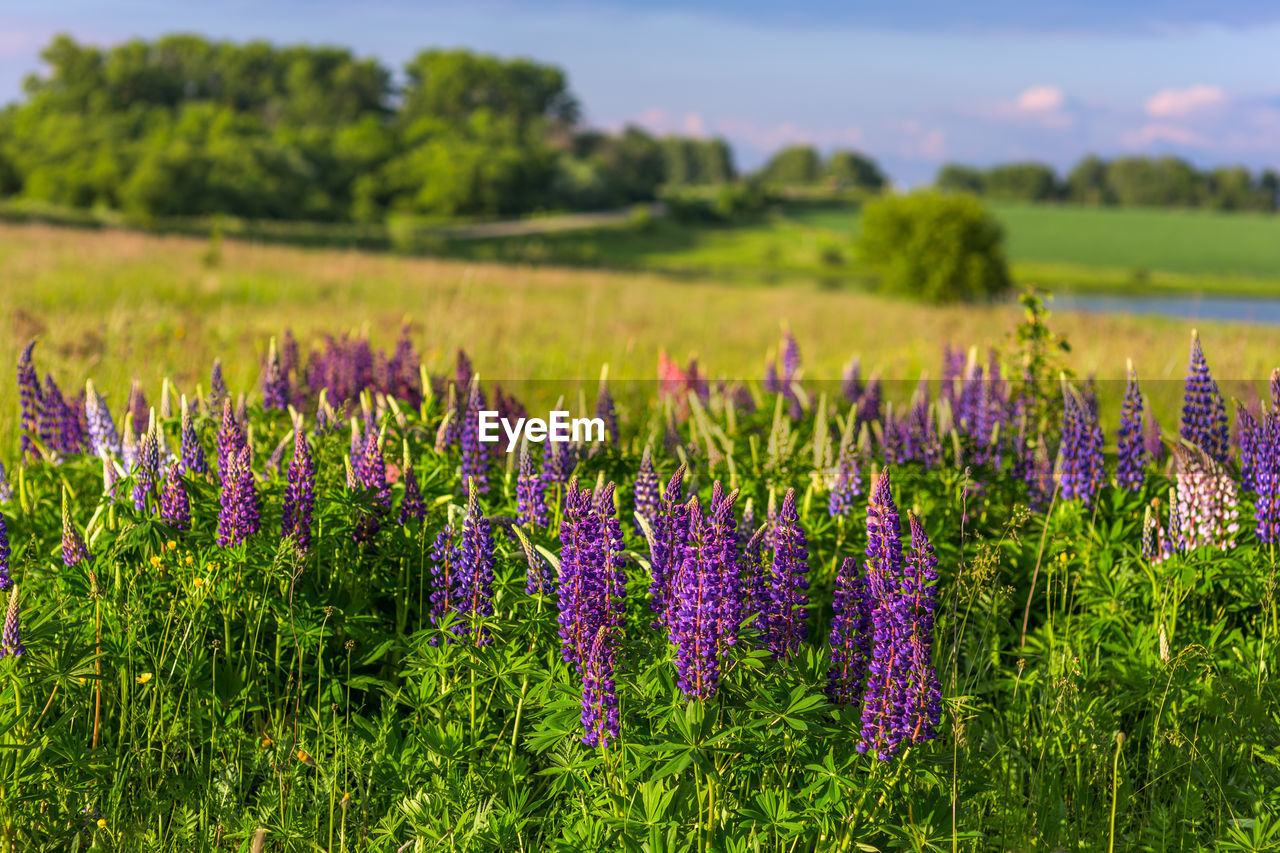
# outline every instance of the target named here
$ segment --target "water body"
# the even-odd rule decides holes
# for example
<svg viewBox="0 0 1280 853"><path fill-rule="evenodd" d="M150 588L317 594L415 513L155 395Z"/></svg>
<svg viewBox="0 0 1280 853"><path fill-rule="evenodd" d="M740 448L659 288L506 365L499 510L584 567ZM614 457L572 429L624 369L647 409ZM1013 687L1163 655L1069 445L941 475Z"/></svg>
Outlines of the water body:
<svg viewBox="0 0 1280 853"><path fill-rule="evenodd" d="M1055 294L1052 304L1052 310L1165 316L1194 320L1215 320L1280 325L1280 299L1247 297L1209 296L1119 296Z"/></svg>

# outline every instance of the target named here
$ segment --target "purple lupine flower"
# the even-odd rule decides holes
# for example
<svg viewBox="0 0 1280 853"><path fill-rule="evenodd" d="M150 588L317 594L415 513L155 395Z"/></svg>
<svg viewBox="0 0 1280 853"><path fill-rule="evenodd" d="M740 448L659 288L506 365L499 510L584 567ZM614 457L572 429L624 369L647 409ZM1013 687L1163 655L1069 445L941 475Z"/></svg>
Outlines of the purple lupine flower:
<svg viewBox="0 0 1280 853"><path fill-rule="evenodd" d="M170 464L169 470L161 491L160 504L160 517L178 530L188 530L191 524L190 501L183 482L178 463Z"/></svg>
<svg viewBox="0 0 1280 853"><path fill-rule="evenodd" d="M18 589L15 585L10 592L4 623L2 636L0 636L0 657L20 657L25 651L21 638Z"/></svg>
<svg viewBox="0 0 1280 853"><path fill-rule="evenodd" d="M65 402L56 384L50 374L46 374L46 382L41 393L38 420L38 432L42 445L49 454L57 455L61 450L62 440L60 429L62 424L62 410L65 406Z"/></svg>
<svg viewBox="0 0 1280 853"><path fill-rule="evenodd" d="M895 417L891 404L884 415L882 424L881 441L885 465L893 465L908 461L909 457L908 439L906 426L899 417Z"/></svg>
<svg viewBox="0 0 1280 853"><path fill-rule="evenodd" d="M527 566L525 592L529 595L540 595L549 591L549 580L546 573L544 560L539 556L531 541L527 536L519 535L518 537L526 558Z"/></svg>
<svg viewBox="0 0 1280 853"><path fill-rule="evenodd" d="M1262 424L1253 428L1250 444L1251 474L1255 496L1255 529L1258 540L1266 544L1273 544L1280 540L1280 418L1272 410L1263 415Z"/></svg>
<svg viewBox="0 0 1280 853"><path fill-rule="evenodd" d="M82 537L71 516L68 492L64 490L62 505L62 531L61 554L64 565L68 568L72 568L89 559L89 552Z"/></svg>
<svg viewBox="0 0 1280 853"><path fill-rule="evenodd" d="M222 482L219 519L216 541L221 547L232 547L242 544L248 536L258 532L260 525L260 514L256 489L249 461L249 453L247 447L238 450L231 456L226 474Z"/></svg>
<svg viewBox="0 0 1280 853"><path fill-rule="evenodd" d="M118 484L122 473L118 465L111 456L102 456L103 470L103 495L113 504L118 502Z"/></svg>
<svg viewBox="0 0 1280 853"><path fill-rule="evenodd" d="M234 460L239 454L241 450L247 450L247 439L243 430L237 422L230 397L224 397L223 402L221 423L217 437L218 461L218 468L219 478L225 483L229 475L229 470Z"/></svg>
<svg viewBox="0 0 1280 853"><path fill-rule="evenodd" d="M1240 452L1241 476L1241 487L1246 491L1256 491L1255 474L1264 430L1247 407L1237 402L1236 439Z"/></svg>
<svg viewBox="0 0 1280 853"><path fill-rule="evenodd" d="M882 392L880 378L876 375L872 375L867 382L862 394L857 403L857 424L869 423L879 420L881 416L881 404Z"/></svg>
<svg viewBox="0 0 1280 853"><path fill-rule="evenodd" d="M13 495L12 487L7 476L7 473L3 463L0 463L0 504L6 504L12 499Z"/></svg>
<svg viewBox="0 0 1280 853"><path fill-rule="evenodd" d="M909 513L908 518L911 534L910 548L907 554L900 593L903 599L902 606L910 622L907 646L909 653L908 674L901 709L900 730L904 739L911 743L922 743L935 738L941 715L941 691L932 659L933 633L937 603L937 558L923 526L917 517Z"/></svg>
<svg viewBox="0 0 1280 853"><path fill-rule="evenodd" d="M458 634L473 636L475 646L487 645L490 641L487 628L482 622L493 615L492 595L493 573L495 565L494 546L490 523L479 507L477 488L470 488L466 514L462 525L460 559L455 577L457 588L453 598L463 622L459 627Z"/></svg>
<svg viewBox="0 0 1280 853"><path fill-rule="evenodd" d="M576 459L570 444L563 442L547 442L544 447L540 471L544 491L550 493L555 487L566 485L571 479L573 470L576 466Z"/></svg>
<svg viewBox="0 0 1280 853"><path fill-rule="evenodd" d="M280 350L280 368L285 377L296 374L300 368L299 349L296 339L290 327L286 327L283 333Z"/></svg>
<svg viewBox="0 0 1280 853"><path fill-rule="evenodd" d="M430 617L433 626L442 627L447 615L455 611L455 595L458 588L458 577L461 561L461 549L455 538L455 530L452 524L447 524L437 535L431 551L433 584L430 595L431 609ZM437 645L438 639L433 637L430 645Z"/></svg>
<svg viewBox="0 0 1280 853"><path fill-rule="evenodd" d="M666 628L670 628L670 589L675 573L679 570L689 532L687 513L682 501L682 484L686 466L681 465L669 481L659 503L656 517L652 519L653 539L651 543L651 608L657 617L656 624Z"/></svg>
<svg viewBox="0 0 1280 853"><path fill-rule="evenodd" d="M466 353L462 348L458 348L456 353L455 382L455 386L458 390L459 394L466 393L471 386L474 373L471 361Z"/></svg>
<svg viewBox="0 0 1280 853"><path fill-rule="evenodd" d="M546 484L534 466L528 441L524 440L521 446L516 488L519 523L532 526L545 527L549 524L549 513L547 505Z"/></svg>
<svg viewBox="0 0 1280 853"><path fill-rule="evenodd" d="M150 408L144 391L140 381L136 378L132 380L126 406L126 411L132 414L134 428L140 437L142 433L142 425L148 423Z"/></svg>
<svg viewBox="0 0 1280 853"><path fill-rule="evenodd" d="M109 455L119 456L122 451L121 440L106 402L94 387L92 381L87 381L86 386L85 408L90 452L100 456Z"/></svg>
<svg viewBox="0 0 1280 853"><path fill-rule="evenodd" d="M1213 379L1203 352L1197 332L1193 330L1192 337L1190 362L1186 379L1180 431L1181 437L1203 449L1212 459L1220 464L1225 464L1229 454L1228 425L1225 404L1217 385Z"/></svg>
<svg viewBox="0 0 1280 853"><path fill-rule="evenodd" d="M1077 393L1064 385L1064 410L1061 443L1059 451L1059 482L1060 494L1064 500L1080 499L1085 507L1091 507L1103 478L1102 433L1093 407Z"/></svg>
<svg viewBox="0 0 1280 853"><path fill-rule="evenodd" d="M1139 491L1144 481L1147 456L1144 440L1143 401L1139 390L1137 376L1130 361L1126 388L1121 413L1118 442L1117 486L1128 491Z"/></svg>
<svg viewBox="0 0 1280 853"><path fill-rule="evenodd" d="M132 495L135 508L139 513L147 512L147 498L159 480L160 472L160 464L158 438L158 427L152 411L147 431L141 440L137 461L132 472L134 482Z"/></svg>
<svg viewBox="0 0 1280 853"><path fill-rule="evenodd" d="M563 658L581 672L592 639L602 626L620 630L623 623L625 597L625 576L622 569L624 561L621 528L615 517L612 482L594 495L591 489L579 488L575 479L566 491L564 516L561 526L562 547L558 594L560 632Z"/></svg>
<svg viewBox="0 0 1280 853"><path fill-rule="evenodd" d="M215 410L222 407L223 402L230 399L230 393L224 379L222 366L220 359L215 358L211 370L211 382L209 400L210 408Z"/></svg>
<svg viewBox="0 0 1280 853"><path fill-rule="evenodd" d="M599 418L605 423L605 432L609 445L614 447L618 446L619 436L618 421L614 401L610 393L606 382L602 378L596 404L595 417Z"/></svg>
<svg viewBox="0 0 1280 853"><path fill-rule="evenodd" d="M926 469L936 468L941 463L941 443L938 435L936 421L932 416L927 381L922 378L913 399L911 408L908 413L906 429L907 442L910 449L910 458L923 462Z"/></svg>
<svg viewBox="0 0 1280 853"><path fill-rule="evenodd" d="M870 657L872 633L871 607L865 580L859 572L854 557L845 557L837 574L833 596L833 616L829 637L831 660L826 691L833 704L852 705L860 700Z"/></svg>
<svg viewBox="0 0 1280 853"><path fill-rule="evenodd" d="M479 441L479 422L480 412L485 409L485 398L478 381L472 381L459 439L462 453L462 462L461 469L464 484L485 494L488 490L488 472L489 452L488 445Z"/></svg>
<svg viewBox="0 0 1280 853"><path fill-rule="evenodd" d="M800 524L795 504L795 489L788 489L771 536L772 557L768 571L767 595L761 615L762 641L763 647L768 648L776 660L790 658L798 649L807 632L804 611L807 601L808 582L804 576L807 571L807 546L805 534Z"/></svg>
<svg viewBox="0 0 1280 853"><path fill-rule="evenodd" d="M845 400L852 404L856 404L863 393L863 384L861 378L861 366L860 359L854 355L842 370L841 385L841 391Z"/></svg>
<svg viewBox="0 0 1280 853"><path fill-rule="evenodd" d="M0 590L6 589L11 585L10 568L10 544L6 524L2 515L0 515Z"/></svg>
<svg viewBox="0 0 1280 853"><path fill-rule="evenodd" d="M195 428L186 396L184 394L181 398L180 453L179 465L181 474L206 474L209 470L205 453Z"/></svg>
<svg viewBox="0 0 1280 853"><path fill-rule="evenodd" d="M409 451L407 440L403 442L402 477L404 485L404 494L401 501L399 516L400 525L406 525L413 521L421 522L426 519L427 509Z"/></svg>
<svg viewBox="0 0 1280 853"><path fill-rule="evenodd" d="M17 365L17 383L20 401L21 450L24 458L34 458L38 455L33 441L40 433L40 423L42 407L42 392L38 376L33 361L33 350L37 340L32 339L22 350Z"/></svg>
<svg viewBox="0 0 1280 853"><path fill-rule="evenodd" d="M831 485L828 501L828 512L831 517L844 517L852 507L855 499L862 495L861 468L859 457L851 439L851 432L842 440L834 471L834 481Z"/></svg>
<svg viewBox="0 0 1280 853"><path fill-rule="evenodd" d="M782 366L784 378L789 381L795 378L801 365L800 351L797 341L789 329L784 332L784 339L782 349Z"/></svg>
<svg viewBox="0 0 1280 853"><path fill-rule="evenodd" d="M316 471L306 433L299 422L294 428L294 452L287 469L287 479L282 511L282 537L291 538L298 553L305 554L310 550L312 520L316 497L315 486Z"/></svg>
<svg viewBox="0 0 1280 853"><path fill-rule="evenodd" d="M370 430L365 434L362 450L351 460L355 479L354 485L371 498L373 506L371 511L362 511L353 534L354 541L366 544L373 541L381 526L380 519L389 513L391 502L390 488L387 481L386 465L381 444L381 435L375 430ZM355 422L353 418L353 437L355 433Z"/></svg>
<svg viewBox="0 0 1280 853"><path fill-rule="evenodd" d="M614 674L616 659L616 630L606 626L601 626L597 631L585 658L582 670L583 692L581 719L584 731L582 741L587 746L607 748L610 741L619 737L620 723Z"/></svg>
<svg viewBox="0 0 1280 853"><path fill-rule="evenodd" d="M737 528L734 508L739 492L735 490L724 495L720 482L716 480L712 493L704 538L704 558L710 562L709 573L713 582L716 650L719 655L727 655L729 647L736 645L744 609L738 546Z"/></svg>
<svg viewBox="0 0 1280 853"><path fill-rule="evenodd" d="M763 387L766 393L774 394L782 392L782 382L779 376L777 365L774 360L771 358L767 361L763 383Z"/></svg>
<svg viewBox="0 0 1280 853"><path fill-rule="evenodd" d="M1204 545L1226 550L1234 547L1238 529L1238 502L1236 485L1219 463L1198 447L1189 448L1174 446L1177 474L1171 506L1170 536L1174 539L1177 551L1186 551Z"/></svg>
<svg viewBox="0 0 1280 853"><path fill-rule="evenodd" d="M716 619L718 580L713 574L713 564L707 553L714 547L709 541L710 525L704 526L701 508L695 495L688 503L685 510L689 531L681 562L673 577L670 592L670 638L676 649L677 684L687 698L706 699L712 697L718 688L720 677L719 657L717 653Z"/></svg>
<svg viewBox="0 0 1280 853"><path fill-rule="evenodd" d="M420 359L411 340L409 325L406 323L402 325L395 349L388 365L388 392L399 399L405 400L412 406L416 408L421 405L423 398L422 377L419 369Z"/></svg>
<svg viewBox="0 0 1280 853"><path fill-rule="evenodd" d="M635 512L646 520L652 527L657 516L659 501L659 482L652 460L652 450L650 445L646 445L641 461L634 488L634 502ZM637 534L642 531L638 520L635 524Z"/></svg>
<svg viewBox="0 0 1280 853"><path fill-rule="evenodd" d="M495 397L494 408L499 413L499 418L504 419L511 423L515 423L520 420L528 418L528 409L513 395L505 393L501 385L495 385L494 392Z"/></svg>
<svg viewBox="0 0 1280 853"><path fill-rule="evenodd" d="M263 408L268 409L285 410L288 406L291 392L287 372L282 366L275 338L271 338L262 380L263 400Z"/></svg>
<svg viewBox="0 0 1280 853"><path fill-rule="evenodd" d="M960 393L959 386L963 384L967 361L966 352L960 347L954 347L949 343L945 343L943 351L943 360L941 378L941 397L947 401L954 415L958 418L957 406Z"/></svg>
<svg viewBox="0 0 1280 853"><path fill-rule="evenodd" d="M896 754L903 736L895 718L909 675L904 666L909 660L910 623L901 605L900 587L903 581L903 558L899 515L890 490L890 470L886 468L874 484L868 506L866 558L866 587L870 603L873 639L861 716L861 738L857 746L859 752L872 752L883 760Z"/></svg>
<svg viewBox="0 0 1280 853"><path fill-rule="evenodd" d="M83 449L84 441L80 428L80 419L75 410L66 400L51 375L46 374L42 403L42 419L48 419L47 427L42 424L41 433L48 431L51 448L65 455L77 454Z"/></svg>

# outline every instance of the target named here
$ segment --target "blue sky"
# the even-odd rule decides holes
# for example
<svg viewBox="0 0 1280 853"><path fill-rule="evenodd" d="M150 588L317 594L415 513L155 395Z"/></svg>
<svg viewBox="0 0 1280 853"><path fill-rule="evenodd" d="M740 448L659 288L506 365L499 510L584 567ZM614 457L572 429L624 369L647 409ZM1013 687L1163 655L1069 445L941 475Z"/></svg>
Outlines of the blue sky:
<svg viewBox="0 0 1280 853"><path fill-rule="evenodd" d="M1280 166L1280 4L1257 2L1196 3L1185 0L960 3L930 0L869 4L832 1L787 4L771 0L646 0L442 3L398 1L285 0L200 4L163 0L50 0L0 14L0 101L19 97L22 76L39 69L38 50L58 31L101 43L187 30L217 37L344 44L396 67L422 46L463 46L499 54L528 56L565 67L590 123L612 129L633 122L653 130L725 136L733 143L740 165L755 166L774 148L792 142L859 148L878 158L901 184L928 180L944 160L983 163L1028 158L1066 167L1085 153L1176 153L1202 164L1243 163L1253 167Z"/></svg>

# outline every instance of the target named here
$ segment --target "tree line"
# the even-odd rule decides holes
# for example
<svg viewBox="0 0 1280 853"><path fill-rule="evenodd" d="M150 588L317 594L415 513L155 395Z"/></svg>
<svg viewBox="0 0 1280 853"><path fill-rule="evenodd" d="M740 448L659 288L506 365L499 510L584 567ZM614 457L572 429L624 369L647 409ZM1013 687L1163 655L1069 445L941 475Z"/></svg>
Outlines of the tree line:
<svg viewBox="0 0 1280 853"><path fill-rule="evenodd" d="M723 186L741 178L728 143L718 138L655 137L634 126L612 134L581 127L580 106L562 69L525 59L505 59L459 50L423 50L405 65L398 80L387 67L343 48L209 40L195 35L172 35L101 48L57 36L41 53L48 70L25 79L23 99L0 110L0 194L74 207L120 210L143 218L227 214L249 218L378 223L395 214L434 217L517 214L549 209L600 209L651 200L667 187ZM880 172L872 160L842 151L821 163L815 152L786 150L769 163L771 183L855 183Z"/></svg>
<svg viewBox="0 0 1280 853"><path fill-rule="evenodd" d="M1091 155L1082 159L1063 178L1049 165L1033 162L1001 164L985 169L953 163L941 167L934 184L941 190L967 192L999 200L1034 202L1063 201L1094 205L1193 207L1223 210L1275 211L1280 193L1280 175L1269 169L1255 173L1240 165L1200 169L1180 158L1169 156L1155 157L1133 156L1107 160Z"/></svg>

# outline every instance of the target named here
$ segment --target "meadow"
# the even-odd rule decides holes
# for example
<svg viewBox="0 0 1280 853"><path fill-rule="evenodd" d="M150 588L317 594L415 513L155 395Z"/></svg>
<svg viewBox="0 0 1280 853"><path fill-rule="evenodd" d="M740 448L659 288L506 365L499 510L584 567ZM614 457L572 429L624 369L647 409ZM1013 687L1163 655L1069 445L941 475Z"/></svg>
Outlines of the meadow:
<svg viewBox="0 0 1280 853"><path fill-rule="evenodd" d="M1177 343L1189 403L1162 435L1149 418L1140 383L1058 382L1067 354L1034 298L999 351L934 350L938 378L900 399L901 385L856 372L830 384L809 381L798 339L785 335L753 379L718 381L693 366L663 361L658 381L593 383L579 405L602 420L599 442L528 444L512 455L476 441L479 413L490 405L515 418L524 385L496 387L480 348L426 365L414 336L276 338L264 359L238 356L164 391L140 356L141 392L110 404L93 390L83 407L44 381L44 343L25 348L17 362L19 438L2 498L5 624L0 636L0 837L6 850L1010 850L1270 850L1280 841L1280 693L1268 666L1278 620L1274 542L1280 534L1280 398L1240 416L1230 438L1226 403L1210 373L1219 353Z"/></svg>

